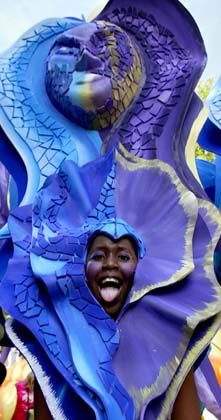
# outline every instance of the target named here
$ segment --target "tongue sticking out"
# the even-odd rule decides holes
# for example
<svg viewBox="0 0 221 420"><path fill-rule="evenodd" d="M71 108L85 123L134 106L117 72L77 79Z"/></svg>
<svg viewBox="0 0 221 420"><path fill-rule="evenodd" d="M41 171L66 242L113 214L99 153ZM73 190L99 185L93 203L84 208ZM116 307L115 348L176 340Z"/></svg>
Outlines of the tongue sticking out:
<svg viewBox="0 0 221 420"><path fill-rule="evenodd" d="M118 288L109 286L110 287L107 287L100 289L100 293L104 301L109 302L110 302L114 301L117 297L119 295L120 291Z"/></svg>

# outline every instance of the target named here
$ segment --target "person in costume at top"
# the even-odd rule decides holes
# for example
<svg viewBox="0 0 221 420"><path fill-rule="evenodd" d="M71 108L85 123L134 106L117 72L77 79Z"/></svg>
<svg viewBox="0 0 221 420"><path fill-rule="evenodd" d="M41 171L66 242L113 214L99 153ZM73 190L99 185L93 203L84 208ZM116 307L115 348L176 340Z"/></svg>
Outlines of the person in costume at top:
<svg viewBox="0 0 221 420"><path fill-rule="evenodd" d="M178 417L186 398L194 398L188 404L199 417L192 369L208 345L220 322L220 293L213 270L213 250L220 234L219 223L220 218L213 206L205 200L205 195L188 168L184 152L187 135L199 106L193 91L201 71L204 58L203 42L193 20L177 1L165 0L162 5L152 0L132 2L112 0L94 22L87 24L69 19L41 26L40 30L34 30L13 51L3 71L9 81L5 88L3 105L4 111L3 125L9 134L13 123L16 129L15 142L18 149L22 138L26 147L34 146L24 158L28 168L28 184L34 190L27 190L18 208L10 214L8 224L13 244L13 255L0 285L0 304L13 317L6 322L7 334L31 365L52 416L57 420L74 419L164 420L172 415ZM132 286L125 290L125 298L111 315L107 301L121 297L121 292L104 280L99 288L94 288L90 270L90 253L99 236L94 237L95 232L106 233L111 241L133 236L140 252ZM17 86L11 73L16 59L22 66ZM35 80L26 77L38 62L40 71L34 72ZM12 92L17 95L18 89L21 106L17 109L18 101L11 101ZM40 105L50 108L48 114L39 111ZM87 244L90 237L94 238L87 255ZM36 176L31 177L31 162ZM104 155L99 156L102 141ZM36 402L39 411L44 402ZM71 143L69 133L74 133Z"/></svg>

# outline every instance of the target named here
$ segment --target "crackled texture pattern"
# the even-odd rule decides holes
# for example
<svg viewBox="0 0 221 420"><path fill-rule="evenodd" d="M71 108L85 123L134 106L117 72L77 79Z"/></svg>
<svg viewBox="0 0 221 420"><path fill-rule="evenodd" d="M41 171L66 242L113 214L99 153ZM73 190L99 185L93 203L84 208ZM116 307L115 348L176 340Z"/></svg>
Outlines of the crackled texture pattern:
<svg viewBox="0 0 221 420"><path fill-rule="evenodd" d="M127 108L139 88L141 72L141 63L136 50L126 32L119 27L108 22L95 22L68 31L62 34L56 41L49 54L47 61L46 84L47 91L54 104L71 120L87 129L103 129L112 125Z"/></svg>
<svg viewBox="0 0 221 420"><path fill-rule="evenodd" d="M43 177L45 177L52 173L69 154L75 153L75 147L73 143L63 127L52 118L44 114L34 99L29 87L29 83L26 72L38 45L47 39L55 36L74 24L71 22L66 22L62 25L57 23L57 26L48 24L41 27L31 35L21 40L19 46L12 52L9 60L5 57L0 59L1 76L0 87L1 85L0 94L1 107L3 107L5 115L12 121L16 133L18 137L26 140L35 157Z"/></svg>
<svg viewBox="0 0 221 420"><path fill-rule="evenodd" d="M115 324L94 300L85 282L84 270L85 258L85 250L87 246L88 238L96 227L102 225L102 221L115 215L113 191L114 187L115 165L114 165L104 184L96 207L89 215L83 226L79 228L69 228L61 223L62 208L69 205L71 190L71 180L65 171L60 170L57 194L54 189L53 197L47 203L46 208L44 190L38 196L33 209L33 226L34 230L32 238L28 235L15 241L15 253L28 255L31 251L31 260L32 268L28 265L24 273L15 280L15 304L21 316L31 320L38 332L51 357L55 357L57 361L65 371L73 387L80 387L81 391L89 394L97 408L106 414L109 419L119 415L126 419L133 419L133 407L131 399L119 382L114 373L112 366L112 356L119 344L118 337ZM33 279L33 270L37 278L42 279L51 297L56 293L55 306L58 315L62 320L62 314L66 312L60 306L68 307L68 314L72 320L70 335L76 329L85 328L85 321L95 329L99 345L97 351L97 358L88 361L93 364L88 367L87 375L81 372L81 368L73 363L72 358L66 354L65 344L61 346L62 341L58 335L48 314L47 306L41 299L41 285ZM41 258L54 263L54 273L47 276L44 272L44 264ZM98 378L95 384L90 385L90 370L95 363L97 366ZM91 338L84 333L80 341L83 349ZM13 221L17 226L22 222L18 214ZM31 221L28 217L22 221L30 226ZM77 350L75 349L74 358L82 358L81 354L77 355ZM62 327L68 332L67 319ZM89 380L89 389L83 384ZM47 234L45 234L45 219L47 223ZM98 397L102 391L102 398ZM61 302L56 306L57 301ZM62 262L62 267L58 265ZM107 407L111 404L111 409ZM56 232L56 236L52 235Z"/></svg>
<svg viewBox="0 0 221 420"><path fill-rule="evenodd" d="M146 71L146 81L138 98L132 109L125 118L122 125L115 135L119 140L130 152L139 157L148 158L152 158L156 157L157 151L157 142L160 138L163 132L164 127L168 120L170 114L179 101L186 86L191 73L193 69L193 63L192 58L189 53L178 44L172 32L158 23L155 18L142 11L137 10L135 6L130 8L116 9L110 14L102 16L105 20L109 20L120 26L131 34L139 45L145 62L147 66Z"/></svg>
<svg viewBox="0 0 221 420"><path fill-rule="evenodd" d="M150 159L158 157L170 164L177 170L185 165L185 158L179 156L179 137L182 121L199 73L204 51L199 40L197 49L193 41L196 31L190 32L193 23L188 23L184 38L188 38L188 44L183 38L178 44L175 34L174 20L164 17L163 24L158 23L158 18L148 11L154 6L150 3L144 12L139 4L135 7L114 7L110 5L111 12L104 12L94 21L86 25L84 21L76 19L52 19L37 25L19 40L12 49L0 56L0 99L1 123L3 131L0 151L3 144L11 144L17 151L24 163L24 171L14 173L18 188L22 187L18 202L24 205L33 202L34 194L43 184L46 177L58 169L59 166L67 157L81 165L99 156L103 140L105 151L121 143L132 153L137 156ZM190 122L185 125L185 131L189 129ZM169 1L166 7L172 7ZM24 174L26 169L27 180Z"/></svg>
<svg viewBox="0 0 221 420"><path fill-rule="evenodd" d="M64 296L82 315L90 325L98 331L101 337L99 356L99 360L92 363L98 363L99 375L102 385L100 383L100 392L103 385L105 389L103 392L111 393L120 408L123 418L131 418L133 410L129 397L118 381L113 371L112 364L112 356L118 344L118 337L114 323L97 307L85 283L83 274L84 259L79 260L75 252L75 264L67 264L64 269L59 271L55 280L58 288L57 293L59 297L59 289ZM40 298L41 293L38 285L33 278L33 273L29 265L18 278L15 283L15 304L22 316L31 320L32 325L36 321L33 331L37 328L42 341L47 348L52 358L54 357L61 369L65 370L66 375L73 388L78 387L91 397L99 409L105 413L105 408L98 395L91 389L86 387L82 379L79 367L74 365L72 359L66 356L64 348L65 344L57 339L57 329L54 328L44 302ZM73 321L72 328L79 328L81 324L77 326ZM88 378L83 378L84 382ZM71 317L71 309L69 314ZM111 415L107 415L111 419Z"/></svg>
<svg viewBox="0 0 221 420"><path fill-rule="evenodd" d="M122 148L121 154L110 153L92 163L79 168L74 162L68 161L63 164L58 173L51 176L37 195L34 205L18 209L10 216L9 224L14 244L14 254L7 273L0 286L0 301L4 308L29 329L35 335L35 344L27 340L26 346L38 359L43 353L53 364L50 371L44 360L42 364L55 395L55 400L59 402L59 388L62 384L67 387L61 407L69 419L70 404L64 402L74 393L88 403L91 408L99 413L99 419L113 418L134 419L134 408L136 408L136 417L141 419L158 418L164 399L167 403L163 414L165 419L170 411L171 398L164 397L165 387L165 374L170 382L176 373L176 389L183 380L186 370L195 362L198 352L202 351L208 339L206 332L212 333L211 324L216 322L216 315L220 297L214 276L208 275L203 266L207 260L208 246L217 233L217 226L214 217L210 218L208 209L201 207L198 215L196 197L182 185L171 167L157 160L153 161L126 159ZM117 237L137 232L148 250L138 264L132 289L116 323L106 314L91 294L87 286L84 270L88 238L96 232L112 232L113 226ZM160 212L156 210L156 196L160 196L164 203ZM161 341L153 340L153 328L161 332ZM148 195L144 195L140 185L152 185ZM40 381L43 391L47 395L43 381L36 368L35 373ZM144 346L143 323L154 326L145 330L145 342ZM76 403L77 417L83 413ZM188 337L190 325L192 338L190 346ZM126 353L130 362L130 370L126 369L127 361ZM171 316L176 305L177 318ZM142 407L146 405L148 410L141 415ZM53 413L54 401L48 405ZM202 262L194 268L195 259ZM200 298L198 283L200 276L201 281ZM152 346L157 348L157 352L152 353ZM148 404L149 395L154 401ZM158 391L160 403L156 403ZM202 316L207 320L203 325ZM200 321L200 334L197 327ZM177 366L177 359L182 362Z"/></svg>
<svg viewBox="0 0 221 420"><path fill-rule="evenodd" d="M105 420L144 420L169 418L176 394L190 368L208 344L220 321L220 293L212 268L212 256L219 234L217 213L208 203L197 200L176 175L179 167L188 186L188 172L184 173L184 149L187 133L192 121L190 117L181 137L189 103L193 112L192 94L204 55L204 50L195 24L175 0L164 0L159 12L157 2L137 0L136 7L129 7L130 0L112 0L97 19L86 26L84 21L68 19L55 20L35 27L5 55L0 56L1 74L1 120L5 141L10 141L23 157L30 191L25 196L24 204L35 203L14 210L9 219L9 227L15 251L0 286L0 303L16 320L19 333L15 342L33 367L49 406L56 420L79 418ZM136 232L140 238L142 258L138 263L132 289L116 323L106 314L88 289L84 271L88 239L96 231L111 232L113 224L119 227L119 235ZM104 155L99 157L102 137ZM117 145L118 152L114 153L111 147ZM63 411L53 413L56 406Z"/></svg>
<svg viewBox="0 0 221 420"><path fill-rule="evenodd" d="M13 176L17 185L18 193L18 205L21 201L23 205L33 202L35 192L42 186L47 176L55 172L63 161L68 158L82 164L97 157L101 142L98 136L94 135L90 136L86 131L69 121L64 122L64 117L55 109L47 95L45 88L45 63L51 46L58 36L71 28L81 25L84 21L77 19L50 19L37 25L20 38L11 49L0 55L0 112L1 128L0 135L1 139L0 148L2 159L6 167ZM18 168L17 162L19 159L22 162ZM11 155L11 161L7 159L7 155Z"/></svg>

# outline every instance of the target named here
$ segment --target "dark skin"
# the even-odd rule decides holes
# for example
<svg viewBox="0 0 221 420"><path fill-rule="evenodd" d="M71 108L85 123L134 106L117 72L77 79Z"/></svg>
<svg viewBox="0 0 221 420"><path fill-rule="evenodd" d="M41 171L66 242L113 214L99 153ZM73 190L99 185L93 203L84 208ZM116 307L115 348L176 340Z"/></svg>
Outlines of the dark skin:
<svg viewBox="0 0 221 420"><path fill-rule="evenodd" d="M34 388L34 416L35 420L51 420L52 418L52 416L49 410L44 397L37 381L35 379Z"/></svg>
<svg viewBox="0 0 221 420"><path fill-rule="evenodd" d="M88 286L94 296L106 312L114 319L116 319L125 302L126 299L131 289L137 264L137 257L136 252L132 243L127 237L123 237L119 240L115 241L104 235L99 235L94 240L89 250L87 257L85 270Z"/></svg>
<svg viewBox="0 0 221 420"><path fill-rule="evenodd" d="M133 244L128 237L123 237L116 241L104 235L98 235L91 244L88 252L85 269L88 285L92 293L103 308L113 319L117 318L124 304L128 294L132 286L137 263L137 254ZM194 377L193 368L187 375L180 389L176 398L171 416L171 420L201 420L200 409ZM35 420L50 420L52 417L48 409L38 384L35 385Z"/></svg>
<svg viewBox="0 0 221 420"><path fill-rule="evenodd" d="M192 368L184 380L184 381L177 396L174 404L172 413L171 420L201 420L199 401L196 388L194 377L194 372Z"/></svg>

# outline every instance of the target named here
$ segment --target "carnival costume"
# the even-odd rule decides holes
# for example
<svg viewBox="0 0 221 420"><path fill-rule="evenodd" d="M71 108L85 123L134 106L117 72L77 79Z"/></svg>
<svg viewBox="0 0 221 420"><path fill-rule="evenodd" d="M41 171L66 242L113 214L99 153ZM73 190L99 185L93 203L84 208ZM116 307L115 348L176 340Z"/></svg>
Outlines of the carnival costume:
<svg viewBox="0 0 221 420"><path fill-rule="evenodd" d="M31 166L28 156L29 138L36 143L31 158L38 177L32 187L29 179L18 201L22 204L11 213L8 224L14 247L14 251L0 286L0 304L13 317L6 322L7 334L29 362L40 385L49 408L55 419L146 419L165 419L169 417L177 394L187 374L207 347L220 324L220 289L213 270L213 253L220 234L220 217L216 208L205 199L206 195L192 174L185 159L185 148L191 125L201 106L193 91L205 61L203 42L192 18L177 1L145 1L137 1L136 8L131 6L129 2L112 0L96 20L86 26L84 22L66 19L55 25L61 34L56 40L46 25L39 32L34 29L28 38L28 46L35 44L33 55L35 61L39 51L44 51L43 61L47 60L45 84L43 89L42 74L35 79L34 86L40 85L47 97L32 97L28 79L19 81L20 95L27 94L28 110L31 114L32 131L24 115L16 129L14 145L19 150L22 143L27 153L24 160L29 175ZM116 239L126 235L135 238L139 251L139 259L131 292L115 323L103 310L88 289L84 270L88 241L95 232L105 233ZM78 166L72 154L74 145L69 134L70 155L61 149L52 133L57 124L53 119L59 114L58 124L63 124L62 140L69 130L84 134L82 141L91 141L85 164ZM15 103L4 97L2 111L12 113L11 121L5 116L3 128L8 136L14 121ZM35 115L33 109L39 99L45 107L49 104L47 116L37 108ZM109 97L97 95L96 86L102 91L103 83ZM103 140L103 157L98 157L99 146ZM25 51L18 45L19 61ZM80 156L81 139L77 138L78 152ZM32 136L45 136L39 143ZM52 171L48 161L58 172L49 176ZM23 70L30 66L26 60ZM64 160L64 153L72 160Z"/></svg>

